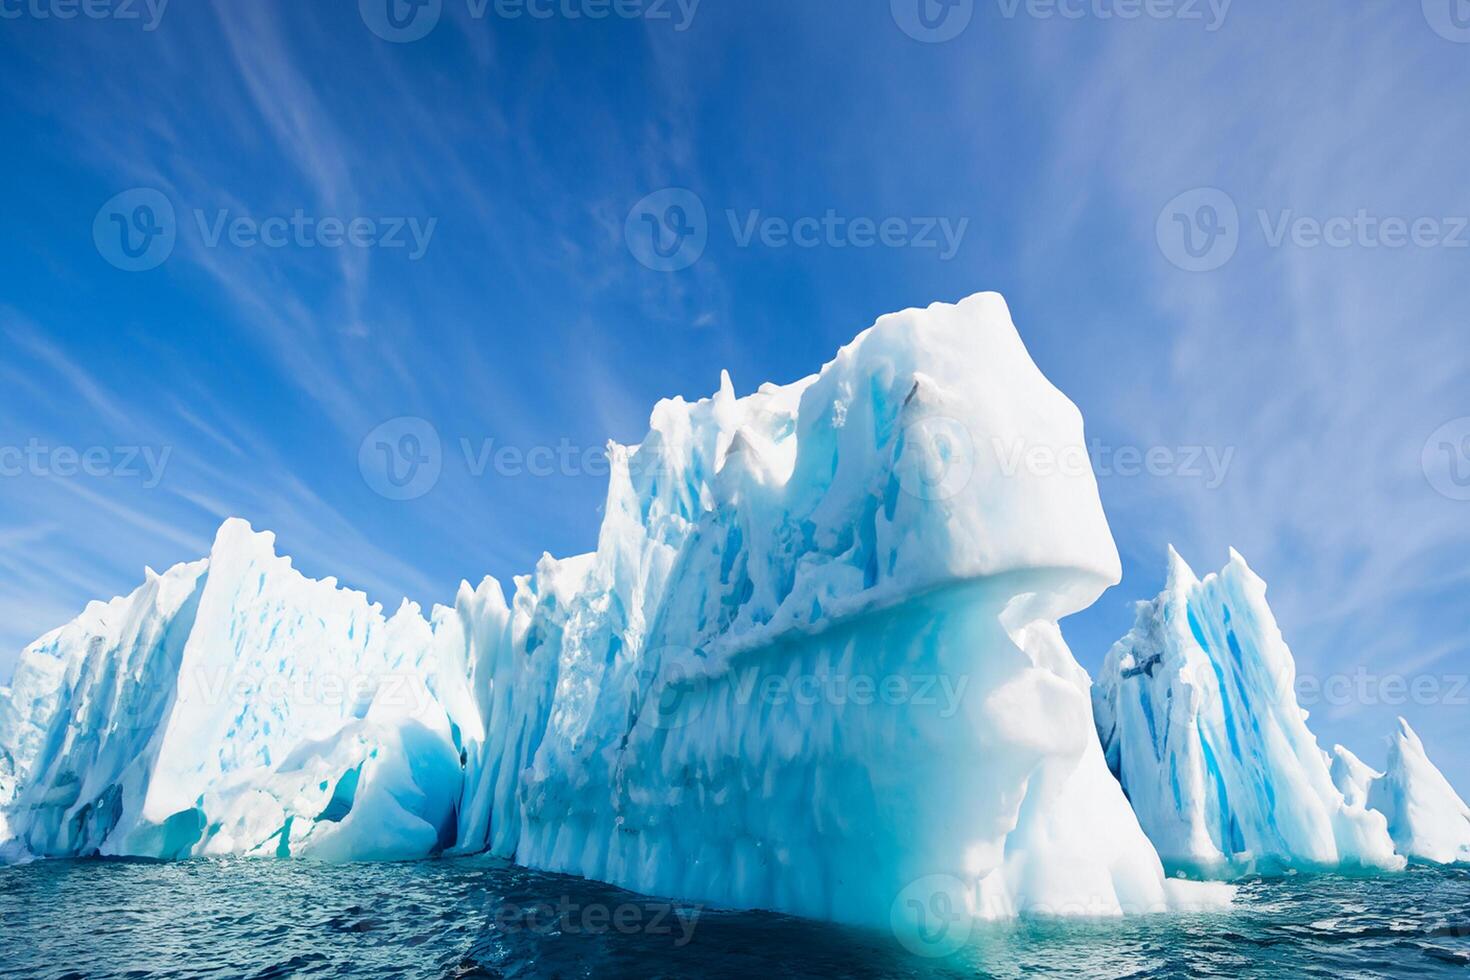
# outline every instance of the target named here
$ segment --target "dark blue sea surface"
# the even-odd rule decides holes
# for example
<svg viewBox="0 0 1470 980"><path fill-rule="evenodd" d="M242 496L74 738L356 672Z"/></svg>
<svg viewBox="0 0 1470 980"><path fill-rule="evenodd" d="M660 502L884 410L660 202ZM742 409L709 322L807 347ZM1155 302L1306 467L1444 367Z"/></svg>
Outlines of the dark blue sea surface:
<svg viewBox="0 0 1470 980"><path fill-rule="evenodd" d="M404 864L332 866L290 861L203 861L168 864L114 861L41 862L0 870L0 976L29 978L360 977L1072 977L1470 977L1470 870L1416 868L1403 875L1365 878L1306 875L1244 882L1233 912L1101 922L1029 922L972 929L961 949L946 957L919 956L882 930L858 929L764 913L718 911L684 903L665 903L580 879L544 874L481 858Z"/></svg>

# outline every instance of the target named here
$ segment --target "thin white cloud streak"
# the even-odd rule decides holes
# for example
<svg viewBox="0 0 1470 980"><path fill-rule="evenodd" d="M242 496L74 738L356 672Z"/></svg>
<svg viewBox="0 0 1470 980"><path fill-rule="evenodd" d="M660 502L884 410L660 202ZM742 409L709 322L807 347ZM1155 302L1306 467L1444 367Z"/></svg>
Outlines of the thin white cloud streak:
<svg viewBox="0 0 1470 980"><path fill-rule="evenodd" d="M1464 343L1470 312L1463 286L1463 253L1265 247L1259 212L1331 217L1359 211L1405 217L1463 215L1470 206L1470 188L1458 150L1469 140L1460 87L1434 82L1449 52L1407 6L1402 17L1336 7L1330 18L1318 10L1280 6L1259 10L1236 7L1229 30L1205 38L1165 25L1138 24L1114 31L1062 104L1044 212L1034 225L1050 239L1078 233L1085 215L1111 211L1125 222L1119 239L1146 272L1144 300L1170 329L1161 349L1133 362L1147 377L1119 388L1104 411L1142 444L1237 446L1238 453L1226 484L1215 492L1181 481L1128 485L1129 517L1154 537L1170 537L1206 568L1223 561L1224 545L1235 543L1272 580L1272 602L1305 671L1320 673L1362 663L1383 673L1405 662L1470 663L1470 644L1436 602L1423 602L1424 584L1463 580L1470 511L1433 493L1419 467L1422 443L1441 422L1470 413L1470 348ZM1154 219L1172 196L1195 187L1221 187L1235 198L1242 216L1242 247L1230 264L1216 273L1188 274L1167 264L1154 242ZM1164 497L1179 526L1147 530L1152 497ZM1434 711L1441 746L1467 723ZM1079 173L1099 182L1085 202L1071 192ZM1467 776L1464 757L1451 778ZM1047 254L1042 238L1030 250Z"/></svg>

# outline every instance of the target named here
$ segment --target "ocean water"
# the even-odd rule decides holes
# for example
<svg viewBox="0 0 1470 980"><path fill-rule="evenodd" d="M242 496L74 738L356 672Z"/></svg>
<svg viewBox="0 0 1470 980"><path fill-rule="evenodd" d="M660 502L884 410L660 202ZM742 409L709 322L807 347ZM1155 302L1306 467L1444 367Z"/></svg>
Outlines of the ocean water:
<svg viewBox="0 0 1470 980"><path fill-rule="evenodd" d="M331 866L285 861L205 861L165 864L130 861L58 861L0 869L0 976L29 978L360 977L1020 977L1269 977L1470 976L1470 869L1421 869L1386 877L1299 876L1245 882L1233 912L1101 922L1034 922L977 928L934 947L956 950L944 957L919 955L882 930L857 929L764 913L732 912L666 903L578 879L529 871L484 857L408 864Z"/></svg>

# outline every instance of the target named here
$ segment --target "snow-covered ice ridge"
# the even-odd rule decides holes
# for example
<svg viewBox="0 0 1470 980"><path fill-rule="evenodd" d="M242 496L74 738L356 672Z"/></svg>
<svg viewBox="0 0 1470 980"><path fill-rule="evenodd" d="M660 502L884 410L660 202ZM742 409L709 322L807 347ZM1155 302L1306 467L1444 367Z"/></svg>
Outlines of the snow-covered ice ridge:
<svg viewBox="0 0 1470 980"><path fill-rule="evenodd" d="M491 578L425 617L408 603L390 618L360 594L304 578L242 521L225 523L207 560L154 575L132 596L97 605L28 649L0 709L11 853L384 859L487 851L534 867L605 880L650 894L886 925L918 913L955 909L986 919L1027 913L1109 915L1224 904L1229 888L1171 881L1106 764L1095 732L1089 681L1056 626L1120 579L1119 561L1091 472L1007 466L1015 446L1083 454L1081 413L1032 364L1000 296L984 295L883 317L814 376L737 398L727 376L710 400L660 402L641 446L614 447L605 516L595 553L560 561L547 557L506 596Z"/></svg>
<svg viewBox="0 0 1470 980"><path fill-rule="evenodd" d="M1228 877L1252 871L1360 869L1378 871L1401 869L1408 859L1444 863L1470 858L1470 812L1429 759L1406 721L1391 742L1388 774L1377 773L1340 745L1329 756L1320 747L1296 698L1296 666L1266 599L1266 585L1234 550L1224 570L1200 580L1171 547L1166 588L1155 600L1139 604L1134 628L1110 650L1094 689L1094 710L1108 764L1122 784L1141 823L1169 869L1207 877Z"/></svg>

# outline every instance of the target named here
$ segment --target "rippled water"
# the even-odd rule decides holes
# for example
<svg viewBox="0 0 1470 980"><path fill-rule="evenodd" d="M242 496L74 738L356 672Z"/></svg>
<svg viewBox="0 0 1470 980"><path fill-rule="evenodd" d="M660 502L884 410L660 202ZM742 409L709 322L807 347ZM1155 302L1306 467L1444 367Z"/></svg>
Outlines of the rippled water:
<svg viewBox="0 0 1470 980"><path fill-rule="evenodd" d="M1034 923L976 929L959 952L941 959L916 955L883 931L842 927L762 913L719 912L690 905L671 906L599 884L521 869L484 858L393 865L323 866L300 862L44 862L0 870L0 975L26 978L339 977L975 976L1065 975L1070 977L1470 975L1470 870L1415 869L1405 875L1374 878L1298 876L1244 884L1234 912L1101 923Z"/></svg>

